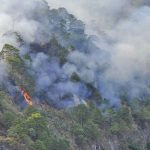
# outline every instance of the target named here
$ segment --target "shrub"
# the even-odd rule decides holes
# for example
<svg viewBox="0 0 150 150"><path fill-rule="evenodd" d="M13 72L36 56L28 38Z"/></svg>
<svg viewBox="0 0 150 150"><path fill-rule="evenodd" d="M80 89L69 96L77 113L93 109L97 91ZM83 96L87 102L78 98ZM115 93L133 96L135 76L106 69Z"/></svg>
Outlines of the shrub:
<svg viewBox="0 0 150 150"><path fill-rule="evenodd" d="M38 140L34 143L34 144L32 149L35 150L47 150L45 146L42 141Z"/></svg>
<svg viewBox="0 0 150 150"><path fill-rule="evenodd" d="M12 126L13 123L16 118L16 114L15 114L11 112L7 111L3 113L3 120L6 127L9 128L11 126Z"/></svg>
<svg viewBox="0 0 150 150"><path fill-rule="evenodd" d="M92 121L88 121L84 126L84 132L86 137L92 140L96 140L99 136L99 130L98 125L93 123Z"/></svg>

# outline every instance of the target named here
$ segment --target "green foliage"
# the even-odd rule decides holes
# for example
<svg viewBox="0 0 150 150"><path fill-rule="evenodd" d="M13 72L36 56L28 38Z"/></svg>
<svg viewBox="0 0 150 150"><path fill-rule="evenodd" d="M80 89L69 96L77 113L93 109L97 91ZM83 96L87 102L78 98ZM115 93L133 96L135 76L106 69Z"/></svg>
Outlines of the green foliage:
<svg viewBox="0 0 150 150"><path fill-rule="evenodd" d="M47 149L54 150L61 150L59 149L66 150L70 150L70 147L68 141L62 138L59 138L54 135L50 130L48 127L47 121L44 115L35 109L31 107L25 110L25 115L17 120L13 126L11 126L8 132L10 137L14 137L15 138L19 141L21 142L27 143L27 145L31 146L33 150L43 150ZM32 143L28 140L26 140L30 138L34 143Z"/></svg>
<svg viewBox="0 0 150 150"><path fill-rule="evenodd" d="M43 116L39 113L32 113L34 114L30 114L32 115L27 118L25 123L26 123L28 128L33 128L38 131L37 132L39 131L37 130L41 130L41 131L46 128L47 123L46 122L46 121Z"/></svg>
<svg viewBox="0 0 150 150"><path fill-rule="evenodd" d="M93 123L92 121L88 121L84 126L84 132L86 137L92 140L96 140L99 136L100 132L97 124Z"/></svg>
<svg viewBox="0 0 150 150"><path fill-rule="evenodd" d="M128 148L131 150L141 150L137 144L129 144Z"/></svg>
<svg viewBox="0 0 150 150"><path fill-rule="evenodd" d="M139 118L147 120L150 120L150 112L149 108L145 106L146 107L141 108L143 109L138 113Z"/></svg>
<svg viewBox="0 0 150 150"><path fill-rule="evenodd" d="M43 142L39 140L35 140L37 141L33 144L33 146L32 150L47 150Z"/></svg>
<svg viewBox="0 0 150 150"><path fill-rule="evenodd" d="M3 125L7 130L12 124L13 126L13 124L16 119L18 115L17 112L17 108L15 107L10 99L10 98L5 92L1 91L0 92L0 124Z"/></svg>
<svg viewBox="0 0 150 150"><path fill-rule="evenodd" d="M72 132L75 137L75 141L77 145L82 146L89 141L94 141L98 139L100 135L100 128L99 128L102 122L103 122L102 119L101 111L93 105L90 105L86 106L82 104L78 106L74 108L73 107L72 116L74 116L76 123L73 124L72 128Z"/></svg>
<svg viewBox="0 0 150 150"><path fill-rule="evenodd" d="M147 142L147 146L146 144L147 150L149 150L150 148L150 142Z"/></svg>
<svg viewBox="0 0 150 150"><path fill-rule="evenodd" d="M64 150L71 150L70 146L68 142L69 141L64 140L66 139L53 138L50 142L49 149L52 150L61 150L59 149Z"/></svg>
<svg viewBox="0 0 150 150"><path fill-rule="evenodd" d="M6 93L2 91L0 91L0 111L3 111L6 104L4 100L5 98L6 100Z"/></svg>
<svg viewBox="0 0 150 150"><path fill-rule="evenodd" d="M85 124L88 119L90 114L90 113L89 109L83 104L79 105L77 107L73 108L73 114L72 114L77 122L81 124L83 127L84 122Z"/></svg>
<svg viewBox="0 0 150 150"><path fill-rule="evenodd" d="M26 117L19 118L17 122L16 120L16 124L9 129L9 135L12 136L13 136L19 139L24 137L25 135L29 135L32 139L33 137L37 139L40 135L40 131L41 132L47 129L46 122L42 115L39 113L32 113L30 116ZM34 133L34 137L33 135Z"/></svg>
<svg viewBox="0 0 150 150"><path fill-rule="evenodd" d="M16 85L22 86L26 89L30 89L28 90L32 91L34 90L35 83L34 85L34 78L29 74L27 70L28 70L28 69L24 61L20 55L19 54L19 50L13 46L8 44L4 44L6 45L4 46L2 51L0 52L0 56L4 59L7 64L8 77L10 81L11 79L15 84ZM24 56L24 58L29 59L29 56L25 55L27 56Z"/></svg>
<svg viewBox="0 0 150 150"><path fill-rule="evenodd" d="M26 54L22 57L26 60L27 60L31 62L32 60L29 54Z"/></svg>
<svg viewBox="0 0 150 150"><path fill-rule="evenodd" d="M125 106L123 106L117 113L117 117L120 119L125 121L126 123L127 124L129 125L127 126L131 125L132 121L132 115L130 110L129 107Z"/></svg>
<svg viewBox="0 0 150 150"><path fill-rule="evenodd" d="M82 146L84 143L85 145L86 139L86 138L84 134L86 134L83 132L85 132L83 128L80 124L75 124L72 126L72 130L71 130L73 134L75 137L75 141L77 145Z"/></svg>
<svg viewBox="0 0 150 150"><path fill-rule="evenodd" d="M139 122L147 122L148 125L149 117L149 110L150 106L148 102L140 102L140 109L135 111L130 107L128 105L124 105L117 110L112 108L105 109L103 111L97 107L94 103L90 102L86 105L82 104L68 110L58 110L51 108L44 110L39 107L35 106L31 107L27 107L21 115L16 114L10 102L9 98L6 93L1 91L0 94L0 123L3 123L8 131L8 136L14 139L14 144L16 142L25 144L28 149L35 150L61 150L70 150L71 148L70 144L72 144L71 140L81 149L86 149L86 146L96 142L100 140L106 135L110 137L109 135L119 137L126 136L126 134L134 133L138 129L132 128L136 122L138 127L140 126ZM128 149L133 150L141 150L139 145L133 138L133 142L128 144ZM145 144L145 148L149 149L149 143ZM124 147L124 145L120 145L120 147ZM138 116L138 119L133 117ZM68 139L69 141L65 140Z"/></svg>
<svg viewBox="0 0 150 150"><path fill-rule="evenodd" d="M107 109L107 115L104 117L106 118L105 121L107 122L109 130L108 128L108 130L113 134L123 134L123 133L133 129L133 118L131 109L127 106L124 105L117 110L111 109L113 108Z"/></svg>
<svg viewBox="0 0 150 150"><path fill-rule="evenodd" d="M3 122L6 128L7 127L8 128L12 126L14 121L16 120L16 114L9 111L7 111L3 113Z"/></svg>
<svg viewBox="0 0 150 150"><path fill-rule="evenodd" d="M21 64L22 62L21 58L17 56L8 56L7 59L8 63L13 64Z"/></svg>
<svg viewBox="0 0 150 150"><path fill-rule="evenodd" d="M127 126L127 124L123 121L119 122L113 122L110 127L110 132L114 134L120 134L128 129Z"/></svg>
<svg viewBox="0 0 150 150"><path fill-rule="evenodd" d="M99 127L103 125L105 121L105 120L100 109L98 108L96 107L98 106L93 105L95 104L89 103L90 114L90 118L93 122L94 123L98 125Z"/></svg>
<svg viewBox="0 0 150 150"><path fill-rule="evenodd" d="M5 44L1 52L0 53L1 56L5 58L8 63L12 65L17 64L18 64L18 65L23 63L23 62L20 56L19 55L19 50L13 46L9 44Z"/></svg>
<svg viewBox="0 0 150 150"><path fill-rule="evenodd" d="M25 116L29 116L33 114L34 113L38 113L39 112L36 107L32 106L33 107L26 107L23 111L25 115Z"/></svg>
<svg viewBox="0 0 150 150"><path fill-rule="evenodd" d="M87 141L87 140L84 135L77 135L75 138L75 143L80 147L81 147L88 142Z"/></svg>
<svg viewBox="0 0 150 150"><path fill-rule="evenodd" d="M83 127L79 124L76 124L72 126L72 133L77 136L80 135L84 135L84 131Z"/></svg>
<svg viewBox="0 0 150 150"><path fill-rule="evenodd" d="M3 48L3 49L7 49L11 51L19 52L19 50L13 46L9 44L5 44Z"/></svg>

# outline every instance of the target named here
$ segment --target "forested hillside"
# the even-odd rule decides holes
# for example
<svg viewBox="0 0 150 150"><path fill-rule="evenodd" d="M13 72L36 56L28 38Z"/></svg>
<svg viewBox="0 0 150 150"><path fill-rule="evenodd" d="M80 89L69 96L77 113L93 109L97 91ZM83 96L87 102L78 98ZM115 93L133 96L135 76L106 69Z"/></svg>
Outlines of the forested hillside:
<svg viewBox="0 0 150 150"><path fill-rule="evenodd" d="M13 0L9 3L4 2L4 6L0 6L0 150L150 150L150 84L149 79L150 75L149 70L149 43L148 39L149 35L145 30L149 29L149 16L147 15L149 8L148 2L140 3L140 0L136 3L131 3L130 10L119 11L116 20L117 23L113 30L107 29L108 31L99 30L99 35L88 35L86 29L86 25L80 20L64 8L52 9L47 2L42 0L25 0L21 4L19 0ZM142 5L148 5L146 8Z"/></svg>
<svg viewBox="0 0 150 150"><path fill-rule="evenodd" d="M5 93L1 91L0 96L0 125L1 129L0 136L0 145L1 149L20 150L61 150L96 150L94 149L103 150L107 150L111 149L120 150L150 150L150 105L149 100L141 101L137 99L133 100L132 103L126 103L122 104L121 108L116 109L114 108L110 108L103 110L98 108L90 102L86 105L82 104L70 109L62 110L58 110L48 106L44 105L35 105L31 107L28 107L22 111L19 111L19 108L12 103L12 99Z"/></svg>

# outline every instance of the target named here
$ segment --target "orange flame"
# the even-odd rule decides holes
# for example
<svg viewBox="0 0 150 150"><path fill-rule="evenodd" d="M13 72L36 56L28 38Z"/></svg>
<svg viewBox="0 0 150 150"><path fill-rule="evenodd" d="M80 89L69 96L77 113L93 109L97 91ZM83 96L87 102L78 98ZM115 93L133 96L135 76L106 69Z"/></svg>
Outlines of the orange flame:
<svg viewBox="0 0 150 150"><path fill-rule="evenodd" d="M26 102L31 106L33 105L32 99L31 98L27 92L22 88L20 88L20 90L22 94L23 95Z"/></svg>

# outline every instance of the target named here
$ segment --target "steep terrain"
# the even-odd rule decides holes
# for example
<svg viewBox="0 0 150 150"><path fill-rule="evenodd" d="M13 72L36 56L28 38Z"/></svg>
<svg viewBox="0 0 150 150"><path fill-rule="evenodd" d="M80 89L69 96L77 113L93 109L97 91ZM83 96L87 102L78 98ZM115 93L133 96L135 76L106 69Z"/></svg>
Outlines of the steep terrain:
<svg viewBox="0 0 150 150"><path fill-rule="evenodd" d="M121 108L115 111L113 108L106 109L102 111L96 107L91 103L89 103L85 106L84 104L65 110L58 110L50 107L46 105L35 105L31 107L28 107L21 112L19 110L13 103L11 98L5 93L1 91L0 96L0 125L1 129L0 136L0 148L3 150L60 150L127 150L150 150L150 105L149 101L142 102L139 100L134 100L134 104L123 104Z"/></svg>
<svg viewBox="0 0 150 150"><path fill-rule="evenodd" d="M3 150L150 150L150 102L148 82L143 81L142 76L134 76L135 81L146 85L140 87L138 84L134 91L135 95L131 96L129 90L133 88L129 81L123 86L118 85L111 87L114 84L110 81L106 81L107 77L103 79L104 72L111 66L100 58L106 56L95 44L95 37L90 36L85 33L85 28L84 23L67 12L65 8L54 9L50 9L48 5L45 1L33 1L33 7L28 7L28 3L24 2L20 4L20 8L27 8L22 10L18 8L20 13L19 15L12 10L6 9L7 14L12 13L16 18L14 26L0 37L0 46L2 45L0 52L0 149ZM33 106L28 106L19 88L23 88L31 97L33 101ZM105 87L105 82L109 82L110 89ZM114 93L113 88L117 88L118 94ZM97 58L93 53L93 51L100 56ZM139 96L137 93L141 91Z"/></svg>
<svg viewBox="0 0 150 150"><path fill-rule="evenodd" d="M20 32L12 31L8 31L7 33L3 34L2 38L5 42L2 49L0 53L1 64L4 68L5 71L3 71L1 85L15 100L15 101L19 102L19 97L15 96L20 94L19 88L22 87L26 89L34 98L35 102L43 101L58 108L68 107L80 104L89 99L93 99L93 101L98 102L101 97L98 87L95 87L94 83L84 80L79 76L78 72L75 68L75 62L72 62L68 55L75 51L88 52L90 48L96 48L93 43L90 37L86 36L84 29L84 25L82 21L78 20L72 15L67 12L64 8L59 8L61 9L55 10L56 9L47 10L48 20L51 28L49 32L50 32L49 40L44 42L36 40L34 41L27 41ZM38 22L41 18L41 14L37 12L37 18L33 18ZM71 63L74 67L69 66ZM45 36L43 35L35 35L38 36Z"/></svg>

